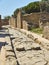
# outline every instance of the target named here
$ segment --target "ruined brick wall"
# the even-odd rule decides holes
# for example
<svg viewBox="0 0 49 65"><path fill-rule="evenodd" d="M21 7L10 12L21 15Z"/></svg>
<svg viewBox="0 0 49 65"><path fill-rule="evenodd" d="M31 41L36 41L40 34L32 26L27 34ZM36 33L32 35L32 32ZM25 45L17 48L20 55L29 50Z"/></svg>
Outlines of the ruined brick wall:
<svg viewBox="0 0 49 65"><path fill-rule="evenodd" d="M41 27L41 28L47 25L47 23L49 23L49 13L44 14L46 13L34 13L22 15L22 13L20 9L17 13L17 17L16 18L12 17L11 17L9 21L11 26L11 27L15 27L16 29L16 27L21 29L22 28L27 30L32 28L30 27ZM43 16L46 17L46 22L44 19L44 21L40 19L40 18L44 17ZM40 16L42 15L42 17ZM48 25L49 25L49 24L48 24Z"/></svg>
<svg viewBox="0 0 49 65"><path fill-rule="evenodd" d="M39 26L40 28L44 28L44 26L49 25L49 13L41 13L41 17L39 21Z"/></svg>
<svg viewBox="0 0 49 65"><path fill-rule="evenodd" d="M38 27L39 26L41 28L47 25L47 23L49 23L49 13L33 13L29 14L25 14L23 17L23 19L27 21L29 23L31 23L35 26L33 27ZM42 20L40 19L43 18ZM44 18L45 18L45 19L44 20ZM49 25L49 24L48 24L48 25Z"/></svg>
<svg viewBox="0 0 49 65"><path fill-rule="evenodd" d="M28 24L26 20L23 20L23 29L28 30Z"/></svg>
<svg viewBox="0 0 49 65"><path fill-rule="evenodd" d="M9 24L11 27L15 27L16 29L17 25L17 22L15 18L13 17L12 16L9 20Z"/></svg>
<svg viewBox="0 0 49 65"><path fill-rule="evenodd" d="M30 27L39 27L39 23L40 13L30 13L32 14L27 14L23 15L23 21L24 19L23 23L23 27L24 25L23 29L29 29L28 30L32 28ZM25 25L24 23L25 20ZM25 26L26 24L26 28ZM27 27L28 27L29 28L27 28Z"/></svg>
<svg viewBox="0 0 49 65"><path fill-rule="evenodd" d="M38 24L39 23L40 13L33 13L29 14L25 14L23 17L23 19L24 19L31 22L31 23Z"/></svg>
<svg viewBox="0 0 49 65"><path fill-rule="evenodd" d="M17 14L17 28L22 28L22 14L20 9Z"/></svg>
<svg viewBox="0 0 49 65"><path fill-rule="evenodd" d="M2 25L9 25L9 19L2 19L1 22L2 20Z"/></svg>

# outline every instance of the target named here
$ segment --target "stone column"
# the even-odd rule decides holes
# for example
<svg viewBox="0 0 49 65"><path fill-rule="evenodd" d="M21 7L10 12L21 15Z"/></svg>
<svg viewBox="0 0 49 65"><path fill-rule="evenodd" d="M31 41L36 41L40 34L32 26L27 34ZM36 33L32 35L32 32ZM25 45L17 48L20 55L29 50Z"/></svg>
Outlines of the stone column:
<svg viewBox="0 0 49 65"><path fill-rule="evenodd" d="M49 39L49 26L45 26L43 32L43 36L47 39Z"/></svg>
<svg viewBox="0 0 49 65"><path fill-rule="evenodd" d="M23 29L28 30L28 26L27 21L23 20Z"/></svg>
<svg viewBox="0 0 49 65"><path fill-rule="evenodd" d="M10 17L9 22L10 28L12 24L11 23L11 19Z"/></svg>
<svg viewBox="0 0 49 65"><path fill-rule="evenodd" d="M15 18L13 17L11 17L9 21L10 28L11 27L12 27L16 28L17 26L17 22Z"/></svg>
<svg viewBox="0 0 49 65"><path fill-rule="evenodd" d="M16 20L13 16L12 23L12 25L15 29L16 27Z"/></svg>
<svg viewBox="0 0 49 65"><path fill-rule="evenodd" d="M19 10L17 16L17 28L22 28L22 15L21 10Z"/></svg>

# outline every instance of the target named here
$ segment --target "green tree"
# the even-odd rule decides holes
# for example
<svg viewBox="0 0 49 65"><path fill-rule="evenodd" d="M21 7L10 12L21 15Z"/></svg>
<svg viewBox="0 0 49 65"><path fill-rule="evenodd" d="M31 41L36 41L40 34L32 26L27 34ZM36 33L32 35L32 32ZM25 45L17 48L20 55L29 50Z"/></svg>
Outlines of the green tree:
<svg viewBox="0 0 49 65"><path fill-rule="evenodd" d="M40 8L38 0L37 2L32 2L27 5L28 6L22 7L22 11L23 10L27 13L38 12L40 11Z"/></svg>
<svg viewBox="0 0 49 65"><path fill-rule="evenodd" d="M40 10L39 1L35 2L32 2L28 4L28 5L21 8L22 9L22 13L28 13L29 14L33 12L40 12ZM15 10L13 15L15 16L13 17L17 17L17 13L19 9L19 8Z"/></svg>
<svg viewBox="0 0 49 65"><path fill-rule="evenodd" d="M13 16L16 17L17 17L17 14L19 10L19 8L17 8L14 12Z"/></svg>
<svg viewBox="0 0 49 65"><path fill-rule="evenodd" d="M40 4L41 3L40 5L42 10L42 11L49 12L49 0L41 0Z"/></svg>
<svg viewBox="0 0 49 65"><path fill-rule="evenodd" d="M9 19L11 17L9 16L5 16L4 19Z"/></svg>
<svg viewBox="0 0 49 65"><path fill-rule="evenodd" d="M49 0L40 0L43 1L49 1Z"/></svg>

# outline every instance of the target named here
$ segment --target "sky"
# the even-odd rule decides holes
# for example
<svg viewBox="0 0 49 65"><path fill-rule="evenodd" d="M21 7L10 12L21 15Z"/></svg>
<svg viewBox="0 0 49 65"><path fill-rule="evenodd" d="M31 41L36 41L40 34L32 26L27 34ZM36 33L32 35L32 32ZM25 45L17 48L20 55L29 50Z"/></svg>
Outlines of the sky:
<svg viewBox="0 0 49 65"><path fill-rule="evenodd" d="M9 16L10 15L11 16L16 9L24 6L31 2L37 1L41 1L39 0L0 0L0 16L1 14L3 19L5 16Z"/></svg>

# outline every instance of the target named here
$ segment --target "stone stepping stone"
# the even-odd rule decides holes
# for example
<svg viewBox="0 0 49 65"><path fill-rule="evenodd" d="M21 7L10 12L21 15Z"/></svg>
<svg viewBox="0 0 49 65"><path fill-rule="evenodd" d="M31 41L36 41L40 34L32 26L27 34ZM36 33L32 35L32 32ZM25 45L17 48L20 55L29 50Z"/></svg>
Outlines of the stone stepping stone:
<svg viewBox="0 0 49 65"><path fill-rule="evenodd" d="M15 57L15 56L14 52L7 51L6 53L6 57L10 56L13 57L11 56Z"/></svg>
<svg viewBox="0 0 49 65"><path fill-rule="evenodd" d="M12 46L10 46L6 45L5 47L6 51L13 51Z"/></svg>
<svg viewBox="0 0 49 65"><path fill-rule="evenodd" d="M17 51L25 51L25 49L23 45L18 45L16 48Z"/></svg>
<svg viewBox="0 0 49 65"><path fill-rule="evenodd" d="M41 50L40 45L36 43L33 43L32 45L32 49L35 50Z"/></svg>
<svg viewBox="0 0 49 65"><path fill-rule="evenodd" d="M5 40L8 45L11 45L11 41L9 36L7 36L6 35Z"/></svg>
<svg viewBox="0 0 49 65"><path fill-rule="evenodd" d="M15 60L10 60L12 59L6 61L6 65L17 65L17 61Z"/></svg>

